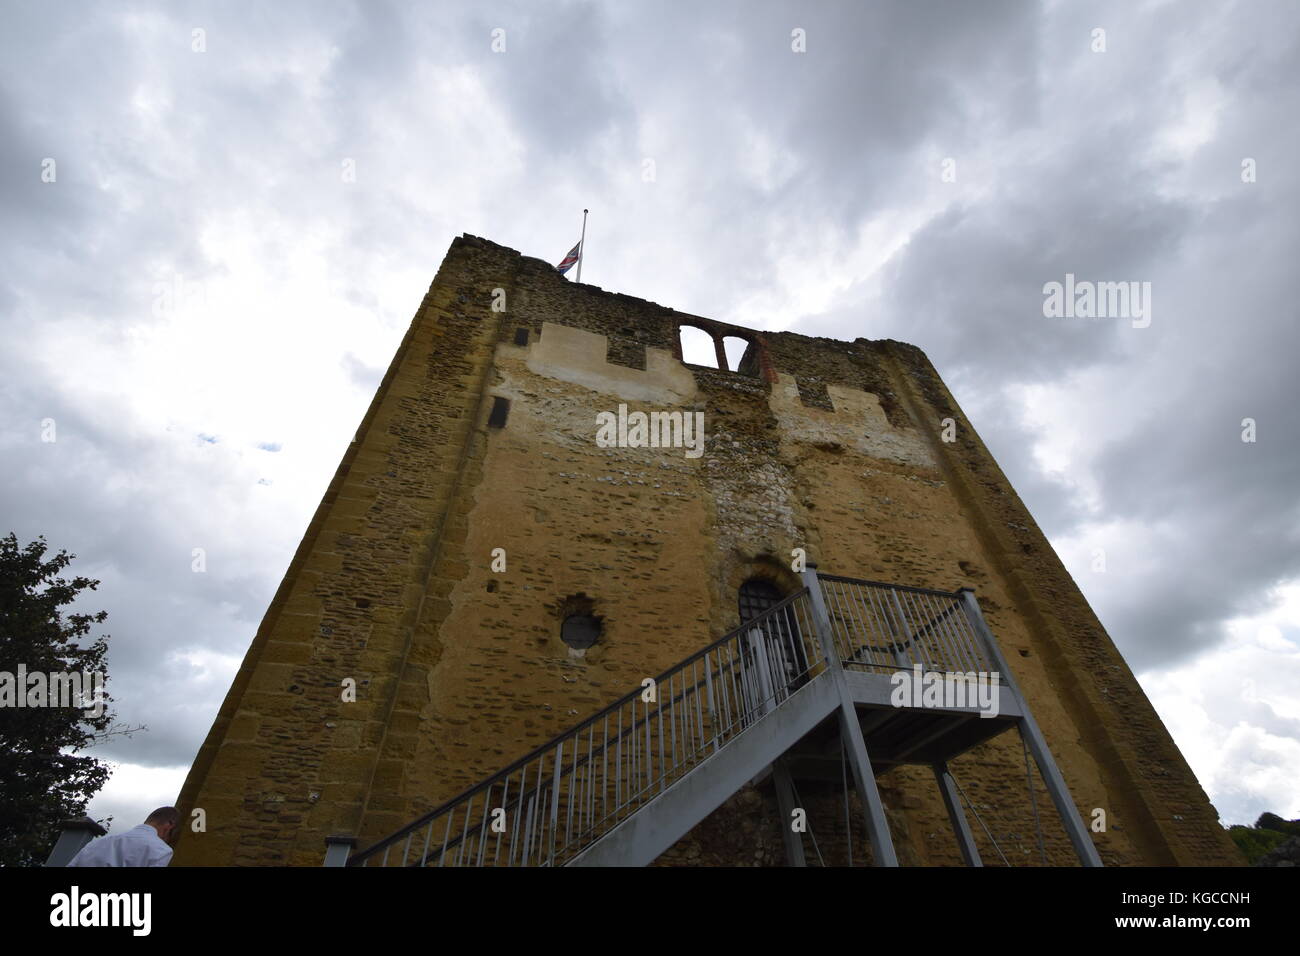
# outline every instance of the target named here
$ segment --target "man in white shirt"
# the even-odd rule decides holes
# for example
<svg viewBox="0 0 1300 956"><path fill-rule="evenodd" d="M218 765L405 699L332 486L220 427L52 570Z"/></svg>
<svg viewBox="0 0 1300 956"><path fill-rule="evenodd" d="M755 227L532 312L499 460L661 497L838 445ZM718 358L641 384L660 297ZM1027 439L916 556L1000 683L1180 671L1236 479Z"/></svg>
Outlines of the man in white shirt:
<svg viewBox="0 0 1300 956"><path fill-rule="evenodd" d="M143 824L123 833L97 838L82 848L67 865L71 867L128 867L167 866L174 850L169 846L179 825L179 812L173 807L162 807L152 812Z"/></svg>

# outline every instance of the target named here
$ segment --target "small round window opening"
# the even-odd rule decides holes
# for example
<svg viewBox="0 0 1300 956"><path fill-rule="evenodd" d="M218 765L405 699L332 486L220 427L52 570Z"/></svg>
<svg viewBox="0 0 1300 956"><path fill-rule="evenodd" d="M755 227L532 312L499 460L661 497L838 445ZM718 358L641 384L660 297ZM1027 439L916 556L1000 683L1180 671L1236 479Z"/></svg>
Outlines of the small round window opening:
<svg viewBox="0 0 1300 956"><path fill-rule="evenodd" d="M591 614L583 613L575 613L566 617L563 622L561 632L561 637L565 644L574 649L583 650L587 649L594 645L601 634L601 625L600 620Z"/></svg>

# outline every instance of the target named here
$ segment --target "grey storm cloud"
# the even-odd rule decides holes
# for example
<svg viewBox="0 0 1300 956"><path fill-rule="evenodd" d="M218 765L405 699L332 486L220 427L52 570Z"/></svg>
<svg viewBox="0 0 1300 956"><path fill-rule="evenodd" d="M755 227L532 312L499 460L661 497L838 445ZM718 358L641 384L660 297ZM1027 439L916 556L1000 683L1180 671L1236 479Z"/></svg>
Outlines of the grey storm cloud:
<svg viewBox="0 0 1300 956"><path fill-rule="evenodd" d="M318 466L298 485L275 468L306 469L305 446L343 451L451 237L467 231L555 261L576 241L581 207L593 207L587 281L704 315L843 339L896 337L925 349L1049 537L1062 542L1108 521L1147 532L1111 545L1111 572L1079 582L1133 667L1158 673L1226 646L1226 621L1268 608L1274 586L1300 578L1300 477L1293 366L1300 344L1293 276L1300 247L1296 174L1300 16L1291 4L735 3L323 3L10 6L0 41L0 459L0 512L21 539L43 534L105 583L86 602L109 610L111 688L124 721L151 729L103 748L109 758L155 768L188 766L229 684L211 664L242 657L334 465ZM98 380L175 319L155 308L160 286L178 276L214 287L242 278L230 235L267 270L256 297L272 297L308 248L321 270L294 286L350 308L358 331L325 360L285 350L281 390L197 345L177 355L195 384L253 406L253 434L213 410L184 430L140 422L129 400ZM1068 274L1094 281L1150 281L1153 324L1046 318L1042 286ZM1080 436L1079 475L1050 474L1036 452L1054 426L1030 418L1017 395L1029 387L1073 396L1059 423ZM1223 700L1205 705L1276 738L1296 739L1296 722L1282 709ZM335 373L351 418L322 422L296 385ZM1211 792L1242 814L1278 808L1225 771ZM898 247L864 256L862 236L877 222L904 222ZM291 514L270 532L258 496L296 487ZM36 439L43 419L58 421L58 444ZM1223 766L1239 767L1253 755L1238 741ZM1107 29L1107 53L1089 51L1091 30ZM939 182L942 159L956 159L957 183ZM1258 182L1241 183L1243 157L1257 161ZM40 181L45 157L57 160L57 184ZM1257 420L1258 442L1239 440L1246 417ZM191 570L193 548L206 549L207 571ZM792 30L805 30L807 53L791 51ZM340 185L343 161L355 163L356 183ZM191 50L193 29L205 30L206 53ZM507 52L490 49L500 28Z"/></svg>

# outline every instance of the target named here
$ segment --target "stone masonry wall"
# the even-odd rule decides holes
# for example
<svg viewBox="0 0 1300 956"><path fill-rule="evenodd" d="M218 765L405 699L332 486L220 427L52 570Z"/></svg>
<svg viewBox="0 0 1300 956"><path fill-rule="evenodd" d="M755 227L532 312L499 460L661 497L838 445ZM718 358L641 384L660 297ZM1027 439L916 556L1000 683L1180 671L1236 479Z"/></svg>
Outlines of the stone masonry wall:
<svg viewBox="0 0 1300 956"><path fill-rule="evenodd" d="M741 329L563 279L547 264L472 236L454 241L292 563L182 791L178 807L207 810L208 833L185 833L177 847L178 864L320 864L325 834L344 831L368 845L617 698L738 624L737 587L756 573L790 588L790 549L803 548L828 573L939 588L973 587L1047 738L1084 819L1104 807L1110 827L1093 837L1106 864L1240 863L1204 793L1080 592L921 351L894 341L845 342ZM1020 740L1012 732L980 746L951 765L997 845L971 820L986 865L1041 863ZM732 798L660 859L660 865L780 865L785 859L771 787L749 788ZM879 780L901 861L915 865L958 865L961 860L929 769L903 767ZM676 448L598 448L595 415L629 409L703 411L708 441L697 459ZM813 829L804 847L813 864L870 860L857 798L836 786L808 786L800 794ZM749 374L683 365L677 340L681 323L750 340ZM560 621L570 600L589 601L605 630L593 648L577 652L560 640ZM1035 770L1034 787L1047 861L1071 865L1074 856ZM504 428L487 426L496 399L509 401ZM940 441L941 420L957 422L957 442ZM356 680L356 702L343 702L341 684ZM505 549L506 571L490 567L495 548Z"/></svg>

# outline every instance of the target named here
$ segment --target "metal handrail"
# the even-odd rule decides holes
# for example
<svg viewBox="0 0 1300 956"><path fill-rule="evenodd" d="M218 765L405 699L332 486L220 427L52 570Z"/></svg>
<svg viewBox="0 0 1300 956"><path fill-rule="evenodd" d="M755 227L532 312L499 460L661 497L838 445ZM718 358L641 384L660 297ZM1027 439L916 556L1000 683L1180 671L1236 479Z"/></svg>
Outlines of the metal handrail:
<svg viewBox="0 0 1300 956"><path fill-rule="evenodd" d="M433 853L440 864L454 848L460 863L465 842L476 838L480 844L503 833L487 831L489 811L514 825L509 842L515 842L521 811L554 841L556 820L538 822L538 800L549 799L554 815L561 800L573 801L575 785L591 788L595 761L602 762L601 803L612 786L615 796L614 812L584 814L591 829L623 820L634 802L639 806L647 792L677 778L752 723L822 663L804 588L656 676L656 703L644 702L641 686L510 764L349 859L348 866L366 865L382 853L385 864L392 849L405 838L401 861L408 864L412 839L445 817L449 828ZM432 831L425 836L425 848L410 865L431 865ZM672 720L673 765L666 767L665 720ZM586 843L574 844L572 827L565 828L565 855L577 853ZM759 677L780 672L788 679L772 681L759 693ZM660 772L643 784L638 777L658 759ZM458 835L450 834L450 826L463 812L467 818ZM756 630L763 638L761 647L746 648ZM472 807L482 797L479 815L471 828ZM599 746L594 743L595 727L605 725ZM524 844L534 843L539 835L525 830ZM608 723L615 717L621 725L610 736ZM522 857L526 861L535 847L524 845ZM554 862L555 847L549 847L546 862ZM708 721L704 720L704 697L708 696ZM651 739L657 730L660 737L658 750ZM486 805L499 790L499 798L491 808ZM615 765L611 776L607 766L612 757ZM805 665L792 671L792 661Z"/></svg>
<svg viewBox="0 0 1300 956"><path fill-rule="evenodd" d="M687 774L811 680L826 672L828 664L814 620L814 603L807 586L656 676L654 702L646 702L640 686L351 858L348 866L387 865L400 844L396 865L558 865L577 855L671 784ZM829 645L842 667L891 672L918 664L932 670L994 672L995 649L987 647L962 610L963 594L817 573L816 580L830 623ZM435 843L435 827L444 831Z"/></svg>
<svg viewBox="0 0 1300 956"><path fill-rule="evenodd" d="M535 795L540 788L534 787L526 792L505 801L501 805L506 811L518 807L527 799ZM630 738L650 718L644 718L619 733L611 743L618 744ZM537 749L532 756L535 757L555 746L563 739L574 735L574 731L572 730L558 735ZM486 782L484 782L454 798L426 816L436 816L440 810L447 810L451 804L459 802L473 790L482 788ZM575 763L568 765L564 772L574 771L589 764L593 758L585 756L578 759ZM393 836L399 836L412 828L417 829L422 820L418 820L399 831ZM451 838L445 847L450 848L459 844L461 836ZM672 702L684 701L686 691L682 691ZM507 771L502 771L495 775L499 779ZM609 744L604 744L601 751L608 750ZM705 682L701 681L694 690L703 686ZM359 858L362 854L358 853L355 858ZM368 853L373 847L364 852ZM514 769L521 769L517 765ZM642 692L637 690L638 695Z"/></svg>
<svg viewBox="0 0 1300 956"><path fill-rule="evenodd" d="M954 597L958 592L878 581L867 579L861 579L831 574L818 571L818 577L820 581L838 582L897 591L903 591L943 597Z"/></svg>
<svg viewBox="0 0 1300 956"><path fill-rule="evenodd" d="M960 591L950 592L819 574L837 653L844 667L889 673L918 664L930 671L986 674L990 679L1000 679L996 660L966 616Z"/></svg>

